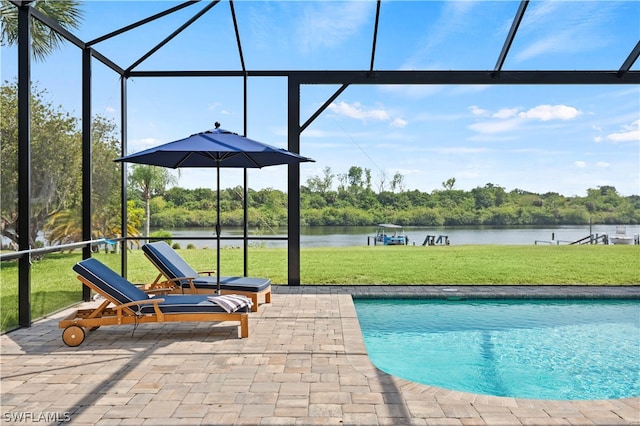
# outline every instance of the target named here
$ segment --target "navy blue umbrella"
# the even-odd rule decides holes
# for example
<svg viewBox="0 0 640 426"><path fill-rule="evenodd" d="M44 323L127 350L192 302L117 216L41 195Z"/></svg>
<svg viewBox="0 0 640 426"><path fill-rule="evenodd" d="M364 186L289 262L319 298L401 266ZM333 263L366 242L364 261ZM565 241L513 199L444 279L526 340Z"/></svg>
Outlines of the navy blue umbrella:
<svg viewBox="0 0 640 426"><path fill-rule="evenodd" d="M219 128L215 129L195 134L183 139L168 143L117 159L116 161L159 166L173 168L187 167L200 168L204 167L259 168L266 166L315 161L286 150L268 145Z"/></svg>
<svg viewBox="0 0 640 426"><path fill-rule="evenodd" d="M172 168L188 167L193 168L204 168L211 167L217 169L217 221L216 225L217 245L217 274L218 294L220 282L220 168L226 167L233 168L261 168L267 166L289 164L298 164L302 162L313 162L314 160L289 151L262 143L219 128L218 122L215 129L195 134L183 139L161 145L136 153L116 159L115 161L158 166Z"/></svg>

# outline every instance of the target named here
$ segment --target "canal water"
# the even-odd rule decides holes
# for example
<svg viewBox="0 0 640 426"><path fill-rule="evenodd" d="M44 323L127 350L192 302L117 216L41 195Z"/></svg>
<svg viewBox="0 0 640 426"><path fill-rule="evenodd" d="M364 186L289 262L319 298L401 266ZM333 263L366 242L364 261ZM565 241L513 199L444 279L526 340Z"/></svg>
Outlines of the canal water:
<svg viewBox="0 0 640 426"><path fill-rule="evenodd" d="M432 235L437 239L440 235L447 236L451 245L471 245L494 244L502 245L567 244L593 234L601 235L606 234L611 236L616 234L617 225L566 225L551 227L490 227L486 226L468 227L404 227L405 233L409 238L409 245L422 245L427 235ZM344 227L329 226L325 227L301 227L301 248L313 247L363 246L374 243L375 227ZM175 228L167 230L184 249L189 243L199 248L207 247L215 248L215 228ZM250 245L269 247L286 247L286 241L270 240L275 237L286 238L287 232L285 227L258 231L251 229L248 235L252 238L265 238L250 241ZM242 238L243 228L223 227L221 235L224 238ZM242 240L223 239L220 244L224 247L242 247ZM640 235L640 225L626 225L626 236ZM204 236L212 240L201 240Z"/></svg>

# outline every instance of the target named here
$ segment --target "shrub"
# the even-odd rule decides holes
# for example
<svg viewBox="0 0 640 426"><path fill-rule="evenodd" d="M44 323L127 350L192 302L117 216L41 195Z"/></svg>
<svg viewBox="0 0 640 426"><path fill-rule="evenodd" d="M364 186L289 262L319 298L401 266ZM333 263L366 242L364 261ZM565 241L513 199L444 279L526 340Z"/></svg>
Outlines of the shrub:
<svg viewBox="0 0 640 426"><path fill-rule="evenodd" d="M150 237L151 237L149 241L151 242L164 241L171 246L172 242L171 237L172 237L171 233L167 231L161 230L150 233Z"/></svg>

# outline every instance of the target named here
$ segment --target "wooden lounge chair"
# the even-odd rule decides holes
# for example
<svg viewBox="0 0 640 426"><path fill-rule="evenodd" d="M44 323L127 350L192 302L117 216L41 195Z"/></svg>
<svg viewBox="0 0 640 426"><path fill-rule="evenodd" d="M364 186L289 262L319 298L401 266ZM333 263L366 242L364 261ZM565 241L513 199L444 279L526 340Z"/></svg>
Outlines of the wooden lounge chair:
<svg viewBox="0 0 640 426"><path fill-rule="evenodd" d="M81 309L59 322L59 328L63 328L62 338L65 344L72 347L80 345L85 339L85 329L93 330L101 326L149 323L176 322L209 322L238 321L240 325L239 337L244 338L248 337L248 315L249 299L245 308L235 308L230 312L213 301L206 295L157 295L151 296L122 277L96 259L90 258L77 263L73 268L78 274L78 279L106 299L96 309Z"/></svg>
<svg viewBox="0 0 640 426"><path fill-rule="evenodd" d="M193 294L215 293L217 289L217 278L213 271L197 272L190 266L183 259L173 248L163 241L159 241L143 245L142 249L146 256L155 266L159 270L160 274L148 288L152 288L158 284L166 286L166 282L161 282L161 278L164 277L177 286L175 292ZM220 276L220 294L240 294L249 297L253 301L252 312L258 312L258 297L264 295L265 303L271 303L271 279L263 278L228 276Z"/></svg>

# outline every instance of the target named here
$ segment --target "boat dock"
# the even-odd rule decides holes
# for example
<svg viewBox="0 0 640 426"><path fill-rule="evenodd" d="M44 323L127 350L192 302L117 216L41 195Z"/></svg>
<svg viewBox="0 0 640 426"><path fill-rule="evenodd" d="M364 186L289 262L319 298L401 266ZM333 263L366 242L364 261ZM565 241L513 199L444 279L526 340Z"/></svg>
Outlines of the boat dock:
<svg viewBox="0 0 640 426"><path fill-rule="evenodd" d="M438 234L437 239L435 235L427 235L425 239L422 244L422 246L426 246L426 245L430 246L439 245L450 245L449 237L446 235L439 235Z"/></svg>
<svg viewBox="0 0 640 426"><path fill-rule="evenodd" d="M614 244L629 244L640 245L640 235L634 233L633 237L624 237L624 239L618 235L611 237L607 234L591 234L577 240L572 241L570 240L556 240L553 232L551 240L535 240L534 245L543 244L554 244L559 245L564 243L570 245L597 244L601 243L605 245Z"/></svg>

